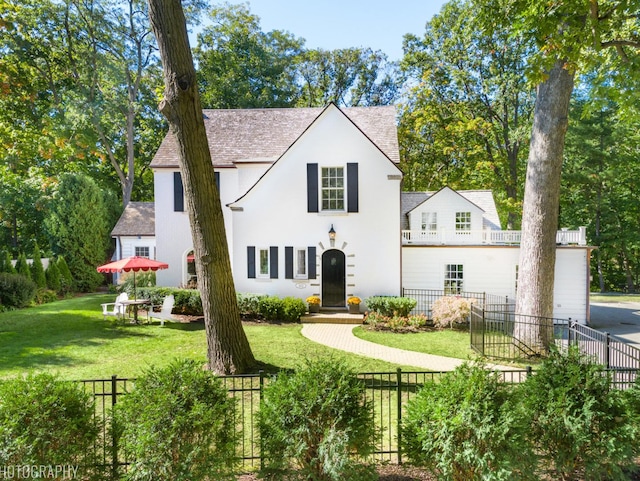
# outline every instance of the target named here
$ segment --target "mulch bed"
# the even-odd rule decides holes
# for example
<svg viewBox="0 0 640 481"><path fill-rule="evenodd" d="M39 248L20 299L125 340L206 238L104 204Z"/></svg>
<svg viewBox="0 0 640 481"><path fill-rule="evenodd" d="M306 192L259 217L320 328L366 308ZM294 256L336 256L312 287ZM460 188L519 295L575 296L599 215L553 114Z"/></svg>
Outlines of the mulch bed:
<svg viewBox="0 0 640 481"><path fill-rule="evenodd" d="M435 481L437 478L432 475L426 470L421 468L405 465L386 464L378 466L377 470L379 477L379 481ZM261 479L256 474L243 474L238 477L236 481L257 481Z"/></svg>

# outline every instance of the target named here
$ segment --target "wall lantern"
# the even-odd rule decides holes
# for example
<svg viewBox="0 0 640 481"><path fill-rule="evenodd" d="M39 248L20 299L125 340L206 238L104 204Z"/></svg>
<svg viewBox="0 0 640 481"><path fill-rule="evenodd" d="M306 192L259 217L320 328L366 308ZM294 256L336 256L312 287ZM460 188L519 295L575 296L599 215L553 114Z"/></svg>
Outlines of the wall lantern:
<svg viewBox="0 0 640 481"><path fill-rule="evenodd" d="M333 224L332 224L330 229L328 233L329 237L330 240L334 241L336 237L336 232L334 229Z"/></svg>

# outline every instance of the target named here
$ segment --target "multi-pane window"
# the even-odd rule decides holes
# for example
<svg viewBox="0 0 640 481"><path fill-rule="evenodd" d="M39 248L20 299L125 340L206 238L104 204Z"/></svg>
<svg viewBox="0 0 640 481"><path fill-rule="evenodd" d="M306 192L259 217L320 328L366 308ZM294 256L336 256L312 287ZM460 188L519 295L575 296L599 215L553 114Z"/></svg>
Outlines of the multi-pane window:
<svg viewBox="0 0 640 481"><path fill-rule="evenodd" d="M471 212L456 212L456 221L455 226L456 232L463 232L471 230Z"/></svg>
<svg viewBox="0 0 640 481"><path fill-rule="evenodd" d="M270 272L269 271L270 262L269 261L269 248L260 248L258 251L259 268L258 275L261 277L269 277Z"/></svg>
<svg viewBox="0 0 640 481"><path fill-rule="evenodd" d="M295 278L299 278L302 279L307 278L307 248L296 248L295 252L294 263L294 268Z"/></svg>
<svg viewBox="0 0 640 481"><path fill-rule="evenodd" d="M445 295L450 294L458 294L462 293L463 289L463 265L457 264L448 264L445 266L444 289Z"/></svg>
<svg viewBox="0 0 640 481"><path fill-rule="evenodd" d="M437 231L437 212L422 212L421 217L421 231L430 231L432 232Z"/></svg>
<svg viewBox="0 0 640 481"><path fill-rule="evenodd" d="M149 258L150 254L150 250L148 246L136 246L135 249L135 256Z"/></svg>
<svg viewBox="0 0 640 481"><path fill-rule="evenodd" d="M321 194L322 206L322 210L328 210L341 211L345 209L345 200L344 167L322 167L322 173L321 183L322 189Z"/></svg>

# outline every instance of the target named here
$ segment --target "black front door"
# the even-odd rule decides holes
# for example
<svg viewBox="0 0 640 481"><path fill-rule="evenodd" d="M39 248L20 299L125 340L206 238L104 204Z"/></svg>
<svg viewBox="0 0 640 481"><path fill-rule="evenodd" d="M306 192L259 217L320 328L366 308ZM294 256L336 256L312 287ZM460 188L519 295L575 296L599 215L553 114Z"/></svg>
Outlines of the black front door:
<svg viewBox="0 0 640 481"><path fill-rule="evenodd" d="M322 305L325 307L344 307L346 295L345 277L345 257L344 253L336 249L332 249L323 253L322 260Z"/></svg>

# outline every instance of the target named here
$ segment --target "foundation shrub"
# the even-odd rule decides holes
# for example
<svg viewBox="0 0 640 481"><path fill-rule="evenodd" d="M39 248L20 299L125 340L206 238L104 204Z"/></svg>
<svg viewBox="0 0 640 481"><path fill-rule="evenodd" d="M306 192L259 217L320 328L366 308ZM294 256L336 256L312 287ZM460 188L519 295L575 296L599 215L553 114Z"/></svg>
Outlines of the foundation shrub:
<svg viewBox="0 0 640 481"><path fill-rule="evenodd" d="M253 294L249 293L247 294L237 293L237 301L239 310L241 315L248 317L255 318L259 317L259 311L260 299L266 296L259 294Z"/></svg>
<svg viewBox="0 0 640 481"><path fill-rule="evenodd" d="M113 422L121 444L130 453L133 460L124 478L131 481L153 480L164 481L211 480L234 479L233 470L238 460L236 456L236 443L239 439L236 423L236 406L219 379L193 360L176 360L164 369L151 368L136 381L135 388L131 393L124 396L114 409Z"/></svg>
<svg viewBox="0 0 640 481"><path fill-rule="evenodd" d="M258 418L264 456L266 461L266 474L276 479L288 479L292 476L298 476L302 479L317 481L332 481L377 479L371 467L358 464L354 459L355 455L365 456L374 450L375 430L372 407L365 397L365 386L343 361L332 359L309 360L294 373L281 373L266 386Z"/></svg>
<svg viewBox="0 0 640 481"><path fill-rule="evenodd" d="M415 307L417 302L415 299L403 297L385 296L372 296L365 300L368 310L390 317L396 316L401 317L407 317Z"/></svg>
<svg viewBox="0 0 640 481"><path fill-rule="evenodd" d="M302 316L306 313L307 308L305 302L301 299L293 297L286 297L283 299L282 320L286 322L298 322Z"/></svg>
<svg viewBox="0 0 640 481"><path fill-rule="evenodd" d="M0 465L5 466L76 465L81 469L78 473L82 479L91 479L91 468L97 460L93 458L93 447L101 430L94 413L93 397L83 391L82 386L74 382L65 382L50 374L38 374L25 377L0 381Z"/></svg>
<svg viewBox="0 0 640 481"><path fill-rule="evenodd" d="M272 321L282 320L283 313L284 309L284 302L279 297L275 296L263 296L259 301L259 313L265 320Z"/></svg>
<svg viewBox="0 0 640 481"><path fill-rule="evenodd" d="M529 414L530 420L529 439L539 453L545 466L549 466L552 471L549 475L554 479L568 479L609 480L628 479L625 473L634 463L634 457L639 454L638 421L629 408L629 396L617 389L613 389L610 375L603 367L579 352L578 348L572 347L563 353L554 348L533 376L529 377L522 387L523 412Z"/></svg>
<svg viewBox="0 0 640 481"><path fill-rule="evenodd" d="M535 479L532 474L534 458L525 438L526 424L522 422L513 398L513 392L499 380L499 374L485 369L482 365L465 363L454 371L443 375L438 381L427 382L408 405L407 412L402 424L403 451L413 463L427 466L442 480L488 480Z"/></svg>

